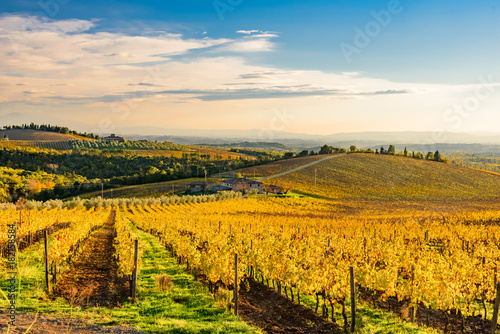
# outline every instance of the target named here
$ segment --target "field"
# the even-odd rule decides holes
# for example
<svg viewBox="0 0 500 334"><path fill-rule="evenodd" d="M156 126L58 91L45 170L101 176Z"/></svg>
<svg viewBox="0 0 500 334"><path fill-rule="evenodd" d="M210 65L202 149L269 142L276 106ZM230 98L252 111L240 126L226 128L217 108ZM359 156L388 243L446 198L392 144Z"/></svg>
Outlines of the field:
<svg viewBox="0 0 500 334"><path fill-rule="evenodd" d="M0 130L0 139L7 135L10 141L32 141L37 142L58 141L81 140L91 140L91 139L78 136L70 134L65 134L53 132L45 131L41 131L26 129L13 129L9 130Z"/></svg>
<svg viewBox="0 0 500 334"><path fill-rule="evenodd" d="M320 295L324 308L323 313L332 315L330 308L342 308L349 294L349 266L354 266L356 280L361 291L371 291L372 298L389 303L389 308L403 310L402 302L415 310L414 316L423 323L440 322L450 309L458 311L466 318L484 312L490 314L495 295L496 270L500 253L495 245L500 229L495 223L500 217L496 203L473 204L469 203L400 204L394 203L381 207L363 203L347 203L321 200L275 198L271 199L257 199L151 209L135 209L130 219L142 229L158 234L173 251L193 268L202 271L212 287L230 288L234 283L232 265L234 252L240 255L240 277L245 274L260 280L272 280L274 286L292 299L310 295ZM446 311L429 320L429 309ZM461 322L452 325L460 328Z"/></svg>
<svg viewBox="0 0 500 334"><path fill-rule="evenodd" d="M17 308L32 315L20 316L21 333L35 320L33 313L39 311L44 322L35 323L34 331L53 325L52 333L62 332L61 323L76 329L77 324L88 333L100 333L109 329L126 333L214 333L340 333L349 326L352 315L350 308L349 267L353 268L356 291L356 333L435 333L439 331L454 333L487 333L492 319L500 254L498 245L500 213L498 209L500 182L498 175L446 164L389 156L349 154L329 158L312 166L265 181L289 185L304 198L259 196L242 198L207 197L163 197L165 201L136 202L115 200L87 202L73 202L71 208L0 211L0 247L5 258L8 248L7 223L17 221L18 263L17 275L19 287ZM113 190L113 197L159 195L170 192L173 183L175 191L181 191L186 180ZM261 176L275 175L321 159L324 155L276 162L261 168ZM43 233L46 228L49 232L48 248L50 291L45 287ZM2 270L0 287L5 294L9 289L6 270ZM232 296L236 285L239 294L238 317L232 315L235 306ZM137 271L137 302L131 299L135 267ZM134 265L134 239L139 240L138 267ZM234 255L238 254L238 281L235 280ZM6 313L0 313L0 328L5 330ZM0 300L0 308L8 307L6 298ZM314 169L317 169L317 184L314 190ZM112 197L109 189L105 197Z"/></svg>
<svg viewBox="0 0 500 334"><path fill-rule="evenodd" d="M85 232L80 239L72 232L83 231L74 221L69 227L52 232L48 241L51 291L47 294L44 281L43 241L35 241L18 255L19 269L17 273L19 281L18 308L27 311L43 313L37 323L35 316L18 315L23 334L34 320L33 333L65 333L69 331L87 333L109 333L109 325L118 333L140 333L133 327L141 327L142 332L155 333L167 331L174 332L182 327L185 333L215 332L260 333L229 313L219 308L201 284L185 273L181 266L175 263L164 247L150 235L138 230L120 217L121 213L108 209L94 212L101 218L93 221L100 227L89 234ZM140 271L138 278L138 294L141 303L131 303L129 297L129 278L133 252L133 242L128 237L140 239L141 245ZM168 275L174 285L167 291L161 290L154 279L161 275ZM89 217L95 210L88 211L72 211L74 217ZM0 316L0 331L6 332L6 314L2 312ZM7 292L6 270L2 270L1 290ZM37 218L44 221L44 216L37 212ZM5 301L2 297L1 308L6 309ZM1 212L3 218L13 212ZM24 224L31 226L31 220L26 220ZM35 212L30 212L25 215L33 217ZM56 222L52 218L46 220Z"/></svg>
<svg viewBox="0 0 500 334"><path fill-rule="evenodd" d="M283 160L274 162L267 164L237 170L234 172L240 173L244 175L253 177L255 172L255 177L258 178L265 177L285 172L312 162L325 158L325 155L317 155L315 156L301 157Z"/></svg>
<svg viewBox="0 0 500 334"><path fill-rule="evenodd" d="M13 129L9 130L0 130L0 139L6 135L10 140L0 140L0 146L5 148L24 147L59 150L61 151L77 149L115 150L124 151L134 154L145 156L160 156L181 158L187 154L191 157L203 155L208 157L212 160L228 160L241 158L250 159L255 159L255 157L246 154L231 152L225 150L221 150L191 146L179 145L169 142L141 142L137 141L117 142L109 142L92 139L77 135L27 129Z"/></svg>
<svg viewBox="0 0 500 334"><path fill-rule="evenodd" d="M307 333L321 328L337 334L345 325L342 308L349 319L349 266L353 266L358 293L357 333L369 332L378 321L390 326L395 333L433 332L399 320L413 318L416 323L441 329L446 326L454 332L462 330L462 318L443 311L458 310L464 317L465 333L479 333L489 322L478 321L473 315L482 314L491 320L495 273L500 255L495 245L500 229L496 223L500 218L496 202L346 202L307 198L250 198L208 203L138 206L124 208L23 211L19 228L20 249L18 274L21 281L18 307L24 310L58 314L65 321L76 315L84 328L87 321L97 325L91 333L98 333L107 324L152 333L160 331L176 332L176 328L188 328L185 332L194 333L204 328L224 332L257 333L258 329L249 327L242 320L269 333ZM38 232L52 226L49 251L52 292L45 293L43 270L43 239ZM234 253L239 254L240 321L224 309L231 308L231 299L226 298L234 287ZM133 243L130 238L138 238L140 244L137 298L143 306L130 302L130 276L133 271ZM154 278L167 273L173 283L170 291L160 291ZM19 221L18 210L0 211L1 222ZM280 304L281 311L268 307L270 302ZM182 272L186 269L207 287ZM7 280L0 287L7 292ZM6 233L2 232L1 239L6 243ZM282 319L278 312L284 312L288 316ZM380 313L379 308L392 311ZM208 321L214 315L218 320ZM272 331L277 326L281 331Z"/></svg>
<svg viewBox="0 0 500 334"><path fill-rule="evenodd" d="M242 158L250 158L255 159L255 157L246 154L231 152L224 150L219 150L215 149L198 147L194 146L188 146L192 149L196 151L201 155L219 156L224 158L224 157L228 159L233 159L241 157Z"/></svg>
<svg viewBox="0 0 500 334"><path fill-rule="evenodd" d="M90 141L72 140L68 142L72 149L85 149L108 150L157 150L180 151L190 151L190 149L185 146L176 144L169 142L150 142L128 141L124 142L106 141Z"/></svg>
<svg viewBox="0 0 500 334"><path fill-rule="evenodd" d="M63 151L71 149L71 144L67 141L30 141L12 140L7 141L0 141L0 147L9 148L23 147L36 148L42 150L46 149L51 150L58 150Z"/></svg>
<svg viewBox="0 0 500 334"><path fill-rule="evenodd" d="M454 153L452 154L447 154L452 164L466 167L479 169L493 172L500 173L500 155L493 153L471 154L473 153Z"/></svg>
<svg viewBox="0 0 500 334"><path fill-rule="evenodd" d="M448 165L441 163L421 160L409 159L403 157L369 154L350 154L322 162L294 173L266 181L268 183L290 188L299 193L331 199L356 200L417 200L422 201L439 200L500 199L500 180L499 176L468 168ZM317 184L314 188L315 168Z"/></svg>

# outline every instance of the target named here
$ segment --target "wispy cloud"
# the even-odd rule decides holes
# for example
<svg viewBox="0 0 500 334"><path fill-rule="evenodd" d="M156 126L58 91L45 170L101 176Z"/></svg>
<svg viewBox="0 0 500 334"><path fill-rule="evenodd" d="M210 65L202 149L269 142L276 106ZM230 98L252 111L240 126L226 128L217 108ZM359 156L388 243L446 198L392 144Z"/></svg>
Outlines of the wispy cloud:
<svg viewBox="0 0 500 334"><path fill-rule="evenodd" d="M115 117L117 104L124 104L132 116L126 122L144 122L145 118L160 122L174 120L178 122L201 122L200 127L242 112L255 112L286 104L297 106L297 114L303 113L308 122L312 115L320 115L328 119L339 104L349 110L354 104L358 113L373 109L378 102L381 109L400 110L406 105L417 115L420 109L472 90L474 86L406 83L371 77L360 71L334 73L316 70L284 69L277 66L264 66L248 61L255 52L271 52L279 47L274 41L279 38L278 33L258 30L239 30L236 38L189 38L177 33L165 31L148 34L102 31L99 20L55 20L26 16L0 15L0 85L2 89L2 110L29 112L72 112L74 117L84 120L92 115ZM208 109L211 115L209 120L201 117Z"/></svg>
<svg viewBox="0 0 500 334"><path fill-rule="evenodd" d="M233 41L229 43L218 48L217 51L225 51L242 53L253 52L268 52L274 50L276 47L275 43L270 39L279 37L277 33L265 32L257 30L240 30L236 32L242 34L248 35Z"/></svg>
<svg viewBox="0 0 500 334"><path fill-rule="evenodd" d="M258 30L238 30L237 33L244 34L250 34L255 33L260 31Z"/></svg>

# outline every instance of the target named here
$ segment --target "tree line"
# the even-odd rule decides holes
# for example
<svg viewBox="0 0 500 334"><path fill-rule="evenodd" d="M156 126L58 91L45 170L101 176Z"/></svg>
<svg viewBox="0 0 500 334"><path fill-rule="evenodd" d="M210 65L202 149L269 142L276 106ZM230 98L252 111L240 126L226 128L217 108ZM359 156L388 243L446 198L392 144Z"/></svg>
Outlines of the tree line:
<svg viewBox="0 0 500 334"><path fill-rule="evenodd" d="M185 153L182 157L141 155L123 151L77 150L60 152L60 151L15 147L17 148L0 148L0 165L18 171L4 183L0 183L0 188L4 189L0 201L13 201L20 197L25 197L40 200L69 197L101 188L107 189L112 187L153 183L203 176L206 169L208 175L214 175L218 173L268 163L275 160L267 156L260 156L256 159L242 158L229 159L221 156L217 159L197 154L192 155ZM39 183L31 187L36 191L28 191L27 183L30 178ZM56 176L60 178L61 182L46 183L39 180L56 179ZM11 179L17 178L23 181L13 186ZM18 178L22 174L25 178Z"/></svg>
<svg viewBox="0 0 500 334"><path fill-rule="evenodd" d="M347 153L369 153L376 154L389 155L402 156L410 158L446 163L448 164L450 160L446 159L437 149L435 152L429 152L426 154L419 152L412 151L411 154L405 146L403 151L397 153L395 145L389 145L388 149L386 149L382 146L378 149L372 150L374 149L358 149L355 145L351 145Z"/></svg>

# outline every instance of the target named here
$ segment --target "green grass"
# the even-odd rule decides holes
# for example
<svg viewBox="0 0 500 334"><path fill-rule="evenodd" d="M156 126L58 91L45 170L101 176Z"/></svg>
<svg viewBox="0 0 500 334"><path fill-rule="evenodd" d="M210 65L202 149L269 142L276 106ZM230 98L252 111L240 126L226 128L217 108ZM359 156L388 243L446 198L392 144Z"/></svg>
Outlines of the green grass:
<svg viewBox="0 0 500 334"><path fill-rule="evenodd" d="M91 324L107 326L124 325L137 328L147 333L260 333L258 329L251 327L234 315L219 308L216 301L210 294L207 288L197 281L181 267L175 261L155 238L134 228L140 239L140 246L143 250L142 269L138 277L137 304L126 302L122 308L109 309L101 307L95 307L84 309L73 307L67 302L61 298L50 300L44 291L44 271L42 258L43 252L41 243L35 246L30 250L21 253L19 258L20 270L18 277L22 278L21 290L17 309L28 312L37 312L65 317L78 317ZM170 293L162 292L155 287L155 277L161 274L168 274L175 285ZM6 279L6 274L2 272L0 287L5 293L8 289L8 283ZM6 302L3 298L0 302L0 307L7 307Z"/></svg>

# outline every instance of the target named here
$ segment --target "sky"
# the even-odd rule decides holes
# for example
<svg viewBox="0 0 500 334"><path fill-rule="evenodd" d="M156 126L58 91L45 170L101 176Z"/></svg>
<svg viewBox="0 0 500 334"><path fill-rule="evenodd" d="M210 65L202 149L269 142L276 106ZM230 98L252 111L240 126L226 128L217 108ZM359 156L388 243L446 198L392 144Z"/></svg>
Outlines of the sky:
<svg viewBox="0 0 500 334"><path fill-rule="evenodd" d="M188 1L2 0L0 8L0 117L14 112L81 122L95 127L95 132L108 133L118 126L152 126L170 129L253 129L314 134L369 131L500 132L500 4L499 0L455 1L408 0L370 1L338 0L304 1L218 0Z"/></svg>

